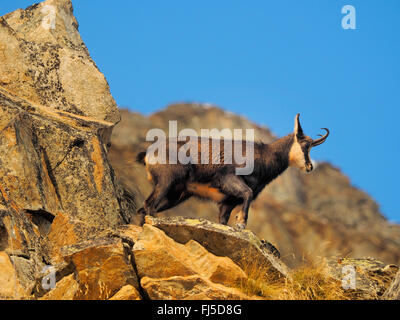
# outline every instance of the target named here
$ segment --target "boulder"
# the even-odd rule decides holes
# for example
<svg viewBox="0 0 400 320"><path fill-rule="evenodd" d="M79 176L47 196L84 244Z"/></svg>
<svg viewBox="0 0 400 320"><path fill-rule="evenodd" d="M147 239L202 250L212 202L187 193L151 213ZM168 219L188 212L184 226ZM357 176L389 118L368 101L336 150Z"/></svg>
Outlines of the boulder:
<svg viewBox="0 0 400 320"><path fill-rule="evenodd" d="M145 277L141 280L142 287L146 292L151 300L248 300L257 298L255 297L250 297L236 289L219 284L217 284L205 278L198 275L193 275L189 276L177 276L161 279L156 279Z"/></svg>
<svg viewBox="0 0 400 320"><path fill-rule="evenodd" d="M394 279L382 297L383 299L392 300L400 300L400 270L396 275Z"/></svg>
<svg viewBox="0 0 400 320"><path fill-rule="evenodd" d="M184 244L178 243L166 235L164 231L151 225L145 224L143 230L133 247L134 259L141 286L149 299L179 299L208 299L225 300L229 299L238 300L256 298L247 296L236 288L248 278L243 270L228 257L219 257L209 252L195 240L190 240Z"/></svg>
<svg viewBox="0 0 400 320"><path fill-rule="evenodd" d="M249 230L237 230L229 226L214 223L204 219L196 219L179 217L157 218L146 216L146 223L154 226L164 231L170 237L179 243L186 243L191 240L195 240L210 252L217 256L228 257L240 266L246 261L256 261L260 266L268 268L271 272L271 276L280 277L289 277L289 269L280 259L276 257L277 251L273 245L259 239Z"/></svg>
<svg viewBox="0 0 400 320"><path fill-rule="evenodd" d="M102 237L61 248L64 262L56 271L57 279L55 288L47 292L38 289L36 296L43 300L63 299L72 300L103 300L111 298L120 291L120 296L129 294L125 288L121 293L121 289L127 286L133 287L137 291L139 287L138 280L131 260L130 251L119 238Z"/></svg>
<svg viewBox="0 0 400 320"><path fill-rule="evenodd" d="M141 297L137 289L131 285L127 285L123 287L113 296L108 300L141 300Z"/></svg>
<svg viewBox="0 0 400 320"><path fill-rule="evenodd" d="M65 291L65 299L72 300L95 300L108 299L116 295L115 299L129 298L134 292L136 298L140 298L139 289L139 284L131 252L132 245L126 235L127 230L134 230L141 227L131 226L125 226L123 229L125 235L120 235L118 230L109 230L97 231L90 237L86 234L90 229L85 230L86 226L82 226L77 223L72 225L78 230L82 232L82 239L89 238L91 240L85 240L71 244L64 243L54 247L59 249L54 254L56 258L52 257L52 266L55 272L56 287L50 291L43 289L42 284L45 274L41 274L36 280L36 284L33 293L33 297L41 299L63 299L63 291ZM66 290L66 283L71 283L72 290ZM128 290L131 286L137 291ZM62 224L68 232L68 226ZM70 237L74 240L74 236ZM73 289L77 286L77 290Z"/></svg>
<svg viewBox="0 0 400 320"><path fill-rule="evenodd" d="M21 286L22 290L16 290L16 296L14 297L19 299L28 298L35 285L36 277L42 270L49 258L45 247L42 243L43 238L40 233L39 229L32 220L30 215L18 209L12 200L4 197L5 194L0 184L0 251L4 253L2 257L3 265L0 272L5 278L14 279L12 283L18 283L17 287ZM21 292L25 292L24 297ZM8 257L11 264L8 263Z"/></svg>
<svg viewBox="0 0 400 320"><path fill-rule="evenodd" d="M139 278L147 277L154 278L165 278L177 276L184 276L198 275L213 282L233 286L238 284L246 279L246 275L241 268L230 259L226 257L218 257L208 251L197 242L193 240L189 240L185 245L177 243L173 239L169 237L161 230L153 226L144 224L143 230L133 248L134 257Z"/></svg>
<svg viewBox="0 0 400 320"><path fill-rule="evenodd" d="M138 280L132 265L131 257L129 253L129 249L126 249L123 243L120 239L98 238L97 239L80 243L75 245L64 247L63 250L64 259L69 262L74 266L74 273L76 276L76 280L79 284L79 290L73 298L79 300L101 300L108 299L115 295L123 286L130 285L138 289Z"/></svg>
<svg viewBox="0 0 400 320"><path fill-rule="evenodd" d="M45 294L43 297L39 298L41 300L73 300L77 297L79 293L80 287L79 283L76 281L75 276L74 274L69 274L71 275L66 276L56 283L56 287L52 290Z"/></svg>
<svg viewBox="0 0 400 320"><path fill-rule="evenodd" d="M380 299L389 286L399 268L395 265L386 265L380 261L370 257L365 258L352 258L330 259L328 262L328 273L334 278L340 281L348 287L344 289L354 297L358 299ZM355 288L351 288L350 276L351 278L353 275L353 271L355 276ZM346 281L347 278L350 281Z"/></svg>
<svg viewBox="0 0 400 320"><path fill-rule="evenodd" d="M142 227L137 226L135 225L129 224L127 225L123 225L118 228L117 232L118 236L126 242L133 246L136 241L137 243L140 234L141 234L143 230Z"/></svg>
<svg viewBox="0 0 400 320"><path fill-rule="evenodd" d="M0 289L0 300L5 299L12 299L24 297L27 293L21 285L18 278L11 261L8 255L4 251L0 253L0 284L1 282Z"/></svg>

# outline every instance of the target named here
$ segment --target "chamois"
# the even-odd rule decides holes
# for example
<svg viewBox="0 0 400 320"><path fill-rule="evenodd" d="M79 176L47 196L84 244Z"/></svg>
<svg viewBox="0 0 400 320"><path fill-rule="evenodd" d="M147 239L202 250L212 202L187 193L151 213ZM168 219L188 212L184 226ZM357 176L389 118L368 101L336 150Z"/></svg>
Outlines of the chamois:
<svg viewBox="0 0 400 320"><path fill-rule="evenodd" d="M193 196L212 200L218 204L219 210L219 223L226 225L234 208L241 205L241 209L237 216L236 224L237 228L242 229L246 228L250 204L267 185L285 171L289 166L296 167L309 173L314 169L309 156L311 148L323 144L329 135L329 130L325 128L326 134L315 140L305 135L300 125L299 114L296 114L294 132L269 144L260 142L254 143L254 169L250 175L236 175L235 169L241 166L233 161L224 163L224 154L220 151L220 163L196 164L192 163L184 164L179 163L173 164L150 164L148 152L140 152L136 160L145 165L149 180L155 185L151 194L144 203L143 207L137 211L142 215L142 222L145 214L151 215L174 207ZM207 156L211 159L213 154L208 147ZM185 142L177 142L178 148ZM224 150L222 139L220 150ZM242 141L242 151L246 141ZM208 139L210 146L212 139Z"/></svg>

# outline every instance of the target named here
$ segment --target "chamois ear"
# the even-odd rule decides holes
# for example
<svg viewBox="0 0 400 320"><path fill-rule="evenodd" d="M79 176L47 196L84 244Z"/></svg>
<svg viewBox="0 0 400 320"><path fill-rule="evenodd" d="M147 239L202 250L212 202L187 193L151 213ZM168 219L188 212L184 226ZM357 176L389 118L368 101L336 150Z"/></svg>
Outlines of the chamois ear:
<svg viewBox="0 0 400 320"><path fill-rule="evenodd" d="M297 114L295 118L295 120L294 133L297 138L302 138L304 136L303 131L300 124L300 119L299 121L300 114Z"/></svg>

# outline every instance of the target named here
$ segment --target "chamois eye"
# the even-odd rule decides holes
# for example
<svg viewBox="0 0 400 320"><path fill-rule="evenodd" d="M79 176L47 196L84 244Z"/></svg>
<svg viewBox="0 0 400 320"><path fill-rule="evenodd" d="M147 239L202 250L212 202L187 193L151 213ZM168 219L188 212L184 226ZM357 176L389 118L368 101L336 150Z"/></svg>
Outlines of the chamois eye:
<svg viewBox="0 0 400 320"><path fill-rule="evenodd" d="M301 141L301 145L306 148L310 147L309 146L309 143L307 141L303 141L302 143Z"/></svg>

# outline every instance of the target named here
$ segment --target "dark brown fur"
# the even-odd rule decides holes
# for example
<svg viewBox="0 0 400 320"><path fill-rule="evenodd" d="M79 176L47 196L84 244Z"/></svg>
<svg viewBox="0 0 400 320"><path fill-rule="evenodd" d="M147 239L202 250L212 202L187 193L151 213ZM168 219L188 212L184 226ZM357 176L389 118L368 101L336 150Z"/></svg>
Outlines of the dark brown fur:
<svg viewBox="0 0 400 320"><path fill-rule="evenodd" d="M138 213L151 215L172 208L193 196L210 199L218 203L219 209L219 222L226 225L232 211L236 206L241 205L243 209L239 212L237 224L241 229L246 226L250 204L268 184L280 175L288 168L292 161L289 156L294 144L298 142L303 155L301 160L304 165L304 170L312 171L312 165L308 155L313 143L312 139L303 134L297 117L297 126L295 126L295 133L286 136L270 144L254 143L254 171L248 175L236 175L236 168L243 166L236 163L225 163L223 150L224 150L223 140L221 140L220 152L221 162L217 164L211 164L212 150L212 140L208 139L209 149L208 156L210 164L152 164L146 163L146 152L139 153L136 160L145 165L154 185L154 189L144 204L143 208ZM198 158L200 163L201 155L201 147L200 138L198 138ZM187 142L177 142L178 149ZM246 141L241 141L244 153Z"/></svg>

